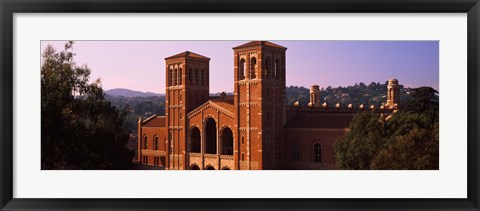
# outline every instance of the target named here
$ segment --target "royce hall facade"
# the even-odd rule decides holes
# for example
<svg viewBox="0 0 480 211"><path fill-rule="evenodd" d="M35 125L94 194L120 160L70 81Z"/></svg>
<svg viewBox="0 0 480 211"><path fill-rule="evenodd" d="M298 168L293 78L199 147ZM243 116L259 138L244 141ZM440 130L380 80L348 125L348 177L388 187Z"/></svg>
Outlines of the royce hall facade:
<svg viewBox="0 0 480 211"><path fill-rule="evenodd" d="M310 103L305 108L298 105L286 106L286 48L267 41L253 41L233 48L234 56L234 95L209 96L209 58L189 51L165 58L166 82L166 93L165 116L154 115L138 121L138 160L144 165L163 166L168 170L253 170L276 169L335 169L334 144L339 137L344 136L355 113L360 109L375 109L374 107L366 108L362 105L357 109L349 105L344 107L321 104L319 85L312 85L310 92ZM395 109L399 100L398 80L393 79L388 81L387 103L379 109L391 110Z"/></svg>

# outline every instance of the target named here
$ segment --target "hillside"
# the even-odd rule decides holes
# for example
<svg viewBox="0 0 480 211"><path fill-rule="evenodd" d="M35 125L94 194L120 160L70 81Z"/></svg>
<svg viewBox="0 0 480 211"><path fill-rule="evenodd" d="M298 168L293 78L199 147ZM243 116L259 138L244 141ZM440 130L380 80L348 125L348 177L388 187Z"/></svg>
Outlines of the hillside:
<svg viewBox="0 0 480 211"><path fill-rule="evenodd" d="M116 89L112 89L105 91L106 94L111 96L115 96L134 97L142 97L159 96L165 96L165 94L154 93L150 92L146 92L136 91L128 89L122 88L114 88Z"/></svg>

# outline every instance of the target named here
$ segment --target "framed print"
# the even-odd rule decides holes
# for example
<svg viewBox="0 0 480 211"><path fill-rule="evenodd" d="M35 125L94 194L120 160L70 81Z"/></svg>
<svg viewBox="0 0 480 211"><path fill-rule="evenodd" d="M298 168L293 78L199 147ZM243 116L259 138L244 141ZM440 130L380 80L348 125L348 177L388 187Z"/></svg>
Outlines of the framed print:
<svg viewBox="0 0 480 211"><path fill-rule="evenodd" d="M189 1L171 2L162 0L141 2L117 1L68 2L58 1L0 1L2 19L1 130L1 207L6 210L33 209L210 209L290 209L431 209L478 210L478 37L479 1L367 1L259 1L253 2Z"/></svg>

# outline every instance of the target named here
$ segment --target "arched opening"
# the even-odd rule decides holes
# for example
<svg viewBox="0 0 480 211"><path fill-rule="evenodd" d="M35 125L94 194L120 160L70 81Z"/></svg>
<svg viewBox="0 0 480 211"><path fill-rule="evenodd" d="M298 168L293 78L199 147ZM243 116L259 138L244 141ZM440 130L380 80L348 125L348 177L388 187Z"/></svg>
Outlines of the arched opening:
<svg viewBox="0 0 480 211"><path fill-rule="evenodd" d="M240 81L241 80L245 79L245 61L246 60L242 59L239 61L238 68L238 75L239 73L238 77Z"/></svg>
<svg viewBox="0 0 480 211"><path fill-rule="evenodd" d="M195 78L196 78L194 82L194 84L198 86L202 84L201 83L200 79L201 81L200 72L198 69L195 69Z"/></svg>
<svg viewBox="0 0 480 211"><path fill-rule="evenodd" d="M154 150L159 150L159 141L158 137L155 137L154 140Z"/></svg>
<svg viewBox="0 0 480 211"><path fill-rule="evenodd" d="M190 140L190 152L199 153L201 152L201 140L200 131L197 127L193 127L191 131Z"/></svg>
<svg viewBox="0 0 480 211"><path fill-rule="evenodd" d="M214 119L212 118L208 118L206 122L205 130L206 134L205 133L206 143L206 148L205 153L210 154L217 154L217 140L216 123Z"/></svg>
<svg viewBox="0 0 480 211"><path fill-rule="evenodd" d="M143 147L144 149L148 149L148 139L145 135L143 143Z"/></svg>
<svg viewBox="0 0 480 211"><path fill-rule="evenodd" d="M222 132L222 151L221 149L222 154L227 155L233 155L233 134L230 128L224 128Z"/></svg>
<svg viewBox="0 0 480 211"><path fill-rule="evenodd" d="M199 166L195 164L193 164L190 168L190 170L200 170Z"/></svg>
<svg viewBox="0 0 480 211"><path fill-rule="evenodd" d="M188 84L191 85L192 85L193 81L192 78L193 80L193 73L191 68L189 68L188 71Z"/></svg>
<svg viewBox="0 0 480 211"><path fill-rule="evenodd" d="M277 79L280 79L281 78L281 74L280 69L281 71L280 64L279 60L276 60L274 64L274 74Z"/></svg>
<svg viewBox="0 0 480 211"><path fill-rule="evenodd" d="M177 75L178 69L175 68L173 72L172 80L173 82L172 81L173 84L171 85L176 86L177 84L177 77L178 73Z"/></svg>
<svg viewBox="0 0 480 211"><path fill-rule="evenodd" d="M271 73L271 65L270 58L267 57L265 60L265 73L264 71L265 78L266 78L270 77Z"/></svg>
<svg viewBox="0 0 480 211"><path fill-rule="evenodd" d="M206 167L205 170L215 170L215 168L209 165L209 166Z"/></svg>
<svg viewBox="0 0 480 211"><path fill-rule="evenodd" d="M256 64L257 62L255 57L252 57L250 61L250 79L255 79L256 77Z"/></svg>
<svg viewBox="0 0 480 211"><path fill-rule="evenodd" d="M182 68L180 68L178 74L178 83L176 84L181 85L182 85L182 79L183 73L182 72Z"/></svg>
<svg viewBox="0 0 480 211"><path fill-rule="evenodd" d="M206 86L206 71L203 69L201 69L201 86Z"/></svg>
<svg viewBox="0 0 480 211"><path fill-rule="evenodd" d="M298 143L295 142L293 145L292 150L293 148L293 159L294 161L298 161L299 159L299 148Z"/></svg>
<svg viewBox="0 0 480 211"><path fill-rule="evenodd" d="M173 78L173 70L171 69L169 69L168 86L172 86Z"/></svg>
<svg viewBox="0 0 480 211"><path fill-rule="evenodd" d="M221 169L222 170L230 170L230 168L226 166Z"/></svg>
<svg viewBox="0 0 480 211"><path fill-rule="evenodd" d="M314 162L322 162L321 155L321 145L319 143L315 143L317 144L314 144Z"/></svg>

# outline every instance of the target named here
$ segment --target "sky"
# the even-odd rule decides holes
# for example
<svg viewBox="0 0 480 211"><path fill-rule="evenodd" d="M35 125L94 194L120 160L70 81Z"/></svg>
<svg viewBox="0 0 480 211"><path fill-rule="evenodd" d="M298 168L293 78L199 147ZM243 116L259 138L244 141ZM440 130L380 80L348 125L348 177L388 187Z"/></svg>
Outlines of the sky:
<svg viewBox="0 0 480 211"><path fill-rule="evenodd" d="M351 85L362 82L368 85L372 82L384 83L388 79L397 78L402 85L410 87L430 86L439 91L439 41L290 41L276 40L270 42L286 47L286 85L303 86L308 88L314 84L318 84L321 88L330 86L334 87ZM91 70L91 81L100 78L104 90L116 88L125 88L133 90L146 92L165 93L165 58L188 50L210 58L210 93L223 92L233 92L233 47L243 44L249 41L74 41L73 52L77 55L73 58L77 65L87 65ZM67 41L41 41L41 52L49 44L60 52Z"/></svg>

